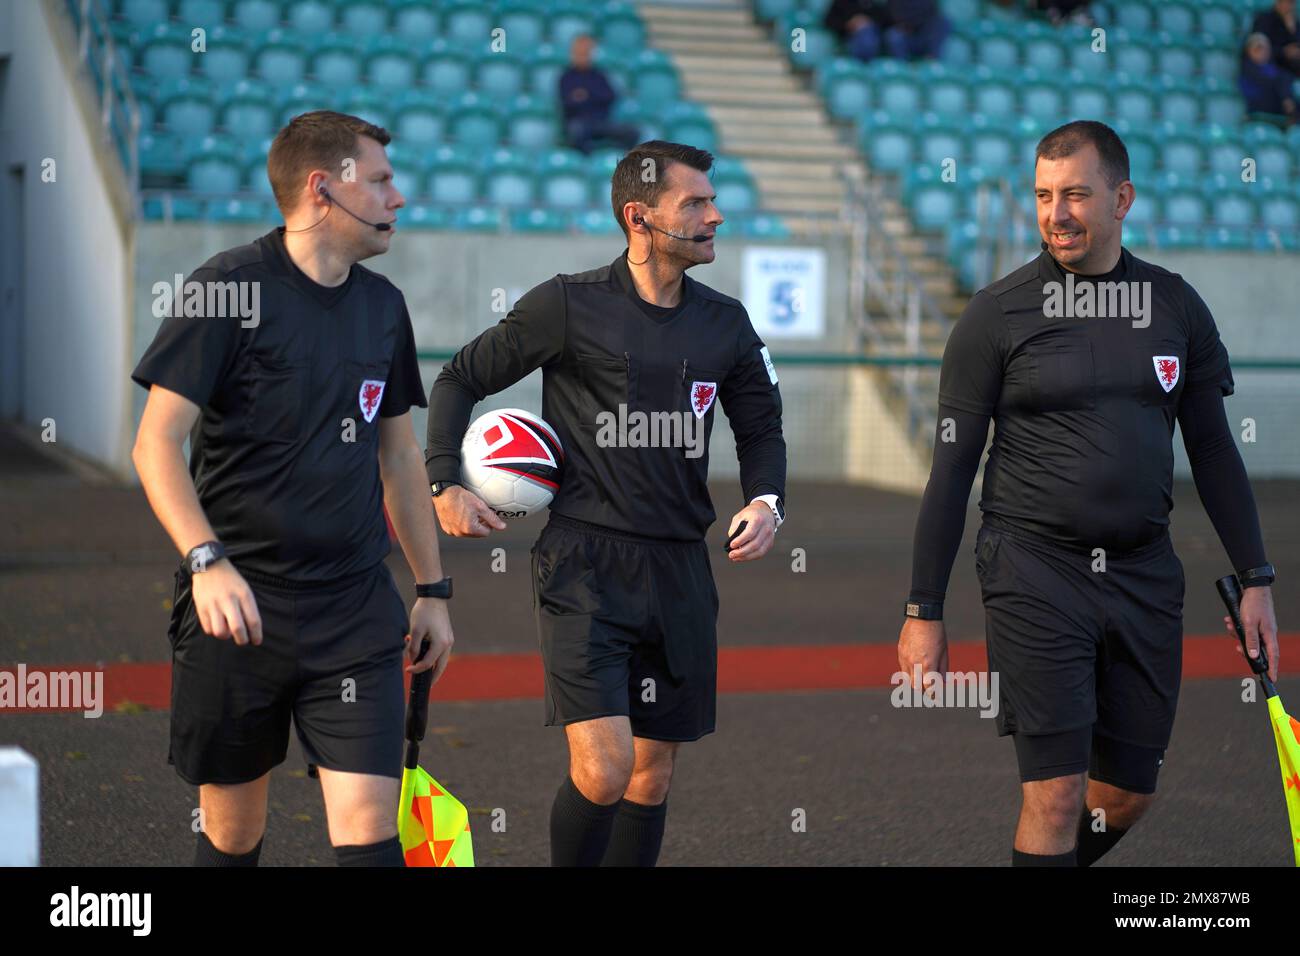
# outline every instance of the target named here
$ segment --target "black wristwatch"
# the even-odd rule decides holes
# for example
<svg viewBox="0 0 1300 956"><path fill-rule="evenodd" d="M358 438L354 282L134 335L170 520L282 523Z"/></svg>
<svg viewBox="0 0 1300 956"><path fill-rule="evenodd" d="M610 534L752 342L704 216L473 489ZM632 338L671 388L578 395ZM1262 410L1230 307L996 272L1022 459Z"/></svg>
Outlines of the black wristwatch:
<svg viewBox="0 0 1300 956"><path fill-rule="evenodd" d="M452 486L458 486L462 483L455 481L437 481L431 483L431 491L432 497L437 497Z"/></svg>
<svg viewBox="0 0 1300 956"><path fill-rule="evenodd" d="M445 577L436 583L416 584L416 597L425 598L451 599L452 595L452 577Z"/></svg>
<svg viewBox="0 0 1300 956"><path fill-rule="evenodd" d="M1242 589L1253 587L1271 586L1275 579L1275 569L1270 563L1258 567L1236 572Z"/></svg>
<svg viewBox="0 0 1300 956"><path fill-rule="evenodd" d="M943 608L942 602L934 603L908 602L905 606L905 613L907 617L925 620L942 620Z"/></svg>
<svg viewBox="0 0 1300 956"><path fill-rule="evenodd" d="M201 573L209 569L212 564L226 557L226 551L223 545L218 541L213 540L198 545L189 551L182 562L182 570L187 574Z"/></svg>

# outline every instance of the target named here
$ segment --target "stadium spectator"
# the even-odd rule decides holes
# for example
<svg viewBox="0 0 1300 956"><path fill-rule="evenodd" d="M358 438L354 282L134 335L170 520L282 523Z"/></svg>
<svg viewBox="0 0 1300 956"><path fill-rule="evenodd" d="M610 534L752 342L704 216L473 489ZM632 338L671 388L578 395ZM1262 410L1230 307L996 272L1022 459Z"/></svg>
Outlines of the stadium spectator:
<svg viewBox="0 0 1300 956"><path fill-rule="evenodd" d="M885 31L885 41L889 54L899 59L938 59L951 28L950 22L940 11L937 0L889 0L888 7L891 24Z"/></svg>
<svg viewBox="0 0 1300 956"><path fill-rule="evenodd" d="M887 4L873 0L835 0L826 11L823 22L827 29L843 38L849 53L864 62L874 59L881 54L884 27L888 24Z"/></svg>
<svg viewBox="0 0 1300 956"><path fill-rule="evenodd" d="M1272 8L1257 14L1252 26L1251 34L1263 34L1270 43L1275 63L1293 75L1300 76L1300 26L1297 22L1295 0L1275 0Z"/></svg>
<svg viewBox="0 0 1300 956"><path fill-rule="evenodd" d="M1043 13L1054 26L1073 25L1093 26L1095 22L1089 7L1089 0L1029 0L1029 7Z"/></svg>
<svg viewBox="0 0 1300 956"><path fill-rule="evenodd" d="M1254 33L1247 39L1241 64L1238 83L1245 102L1247 113L1256 118L1265 119L1285 125L1296 121L1296 105L1291 89L1293 80L1289 73L1272 61L1270 40L1263 33Z"/></svg>
<svg viewBox="0 0 1300 956"><path fill-rule="evenodd" d="M938 57L952 25L939 10L936 0L889 0L885 2L869 2L865 0L834 0L823 19L826 27L843 38L850 53L860 60L868 61L884 54L900 59L921 59Z"/></svg>
<svg viewBox="0 0 1300 956"><path fill-rule="evenodd" d="M617 96L604 72L592 64L594 42L590 36L581 35L574 38L570 48L570 65L560 78L559 89L565 124L566 138L573 147L584 153L589 153L595 145L605 142L627 151L641 139L636 125L612 122L610 115Z"/></svg>

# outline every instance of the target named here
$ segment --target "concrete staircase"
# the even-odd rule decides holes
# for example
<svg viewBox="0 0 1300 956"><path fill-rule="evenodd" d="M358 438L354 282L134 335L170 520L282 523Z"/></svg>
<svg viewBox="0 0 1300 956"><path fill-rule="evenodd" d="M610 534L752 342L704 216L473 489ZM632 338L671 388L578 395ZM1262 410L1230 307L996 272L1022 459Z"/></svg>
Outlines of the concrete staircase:
<svg viewBox="0 0 1300 956"><path fill-rule="evenodd" d="M685 95L706 108L719 132L721 152L743 159L755 179L763 210L779 215L795 237L848 235L845 211L848 198L842 170L866 183L873 174L850 138L850 130L831 119L807 77L796 73L766 27L756 23L749 0L647 0L636 5L647 27L649 43L672 57L682 77ZM956 319L967 301L958 295L953 271L941 258L930 254L925 238L915 233L905 210L898 201L888 197L880 203L884 229L893 237L899 254L947 319ZM921 330L924 351L939 352L948 333L945 322L926 322ZM903 330L884 319L875 325L889 343L902 342ZM868 309L876 317L884 310L868 296ZM895 263L875 262L876 267L887 276Z"/></svg>

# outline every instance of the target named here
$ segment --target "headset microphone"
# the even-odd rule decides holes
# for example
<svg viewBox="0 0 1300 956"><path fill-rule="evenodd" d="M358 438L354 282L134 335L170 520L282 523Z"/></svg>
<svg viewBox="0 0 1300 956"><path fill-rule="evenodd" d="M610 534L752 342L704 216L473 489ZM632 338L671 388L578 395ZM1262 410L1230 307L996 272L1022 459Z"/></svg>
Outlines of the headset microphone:
<svg viewBox="0 0 1300 956"><path fill-rule="evenodd" d="M710 240L712 236L700 234L693 236L685 236L676 234L660 228L645 221L641 215L637 214L633 216L633 222L641 225L645 225L649 228L676 239L683 241L689 241L698 243Z"/></svg>
<svg viewBox="0 0 1300 956"><path fill-rule="evenodd" d="M323 184L317 189L319 193L332 203L337 205L347 214L358 221L379 231L390 231L392 227L390 223L374 223L363 219L350 211L341 202L334 200Z"/></svg>

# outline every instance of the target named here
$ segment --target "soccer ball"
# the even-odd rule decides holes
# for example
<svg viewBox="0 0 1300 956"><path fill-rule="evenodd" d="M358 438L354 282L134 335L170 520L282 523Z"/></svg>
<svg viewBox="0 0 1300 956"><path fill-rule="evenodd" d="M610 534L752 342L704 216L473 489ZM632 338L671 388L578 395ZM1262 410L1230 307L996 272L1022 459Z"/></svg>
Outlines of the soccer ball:
<svg viewBox="0 0 1300 956"><path fill-rule="evenodd" d="M565 454L554 430L540 417L521 409L507 408L491 411L477 418L467 430L462 447L462 476L465 487L479 497L502 519L521 518L537 512L549 505L558 489Z"/></svg>

